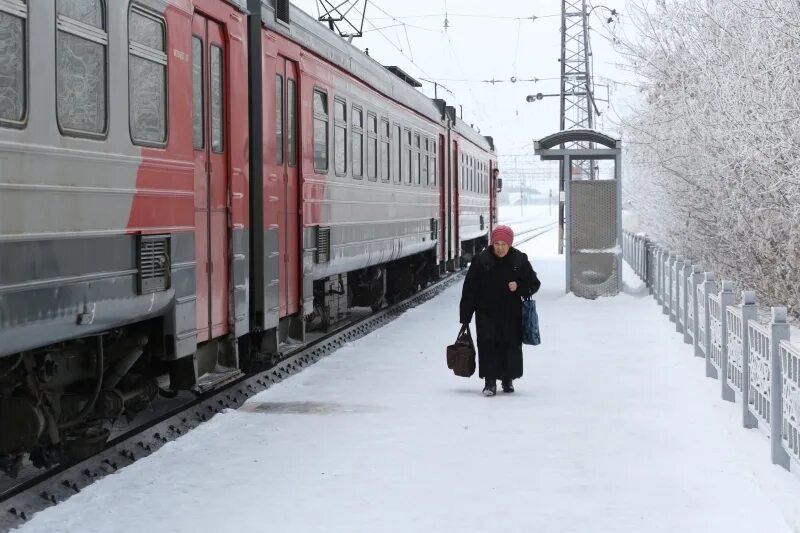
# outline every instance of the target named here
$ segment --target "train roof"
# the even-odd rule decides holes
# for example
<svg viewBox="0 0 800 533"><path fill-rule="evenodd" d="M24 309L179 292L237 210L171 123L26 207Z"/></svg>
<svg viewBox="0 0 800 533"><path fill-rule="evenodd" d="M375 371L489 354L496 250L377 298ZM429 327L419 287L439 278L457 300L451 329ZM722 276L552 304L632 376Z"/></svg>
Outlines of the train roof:
<svg viewBox="0 0 800 533"><path fill-rule="evenodd" d="M454 128L457 133L474 144L483 149L494 153L494 146L493 139L490 137L484 136L479 133L470 125L465 122L460 118L456 117L454 123L455 124Z"/></svg>
<svg viewBox="0 0 800 533"><path fill-rule="evenodd" d="M397 67L386 67L324 26L304 11L291 3L290 8L290 23L286 24L276 19L272 0L261 0L261 21L264 26L291 39L405 106L414 110L432 121L441 123L444 118L445 103L441 100L432 100L416 89L420 84L410 76ZM471 127L452 114L456 129L460 135L486 150L493 150L493 145Z"/></svg>

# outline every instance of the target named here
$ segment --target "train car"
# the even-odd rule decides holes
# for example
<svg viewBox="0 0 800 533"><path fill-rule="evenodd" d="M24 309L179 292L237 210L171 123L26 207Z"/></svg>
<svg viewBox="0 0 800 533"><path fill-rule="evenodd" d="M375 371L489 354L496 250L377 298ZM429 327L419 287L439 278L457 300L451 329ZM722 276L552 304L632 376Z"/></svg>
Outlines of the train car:
<svg viewBox="0 0 800 533"><path fill-rule="evenodd" d="M265 256L269 258L256 275L267 288L262 299L255 302L258 327L265 331L264 342L273 348L291 339L302 340L306 315L312 315L312 323L327 327L354 306L379 308L384 302L394 300L438 274L439 180L438 143L445 130L441 107L413 88L414 81L397 69L391 72L296 8L285 16L265 4L261 8L261 40L250 45L261 48L259 70L265 95L260 132L265 140L261 170Z"/></svg>
<svg viewBox="0 0 800 533"><path fill-rule="evenodd" d="M457 196L455 204L458 208L454 222L460 248L460 263L462 267L471 261L472 257L488 245L489 227L496 223L495 186L492 169L496 168L493 139L480 136L474 129L458 119L453 124L453 159L456 164L453 178Z"/></svg>
<svg viewBox="0 0 800 533"><path fill-rule="evenodd" d="M125 414L130 419L160 395L173 395L180 390L207 391L237 378L247 368L275 360L303 345L308 330L330 328L354 307L379 307L408 295L448 270L456 270L484 245L494 219L494 144L458 119L453 108L418 91L418 83L398 68L387 69L285 1L235 0L55 0L51 2L0 0L0 469L13 474L27 455L35 466L46 466L84 456L105 445L111 421Z"/></svg>

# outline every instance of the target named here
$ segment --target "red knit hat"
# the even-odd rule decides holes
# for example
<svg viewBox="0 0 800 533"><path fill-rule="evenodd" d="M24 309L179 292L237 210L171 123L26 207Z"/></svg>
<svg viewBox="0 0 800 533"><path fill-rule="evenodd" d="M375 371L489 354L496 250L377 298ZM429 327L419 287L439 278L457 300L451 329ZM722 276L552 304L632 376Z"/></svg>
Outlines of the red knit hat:
<svg viewBox="0 0 800 533"><path fill-rule="evenodd" d="M491 239L492 243L497 241L501 241L506 242L510 247L513 242L514 234L513 230L509 226L503 225L498 225L492 230L491 235Z"/></svg>

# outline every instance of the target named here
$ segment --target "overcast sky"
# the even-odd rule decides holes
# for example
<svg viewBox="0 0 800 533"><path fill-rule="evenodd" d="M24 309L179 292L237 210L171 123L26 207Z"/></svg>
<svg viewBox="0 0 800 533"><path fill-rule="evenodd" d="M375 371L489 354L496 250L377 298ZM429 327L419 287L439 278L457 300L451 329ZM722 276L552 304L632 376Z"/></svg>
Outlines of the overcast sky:
<svg viewBox="0 0 800 533"><path fill-rule="evenodd" d="M452 94L439 87L439 95L455 106L463 105L463 120L480 128L481 134L494 136L500 155L532 153L532 139L545 136L559 129L559 99L554 97L531 103L524 101L527 94L540 93L559 93L561 0L375 0L367 3L364 36L352 42L362 50L368 47L370 56L385 65L398 65L414 77L440 81ZM625 0L592 1L591 32L595 83L609 85L613 109L609 111L607 103L598 102L602 113L598 128L618 137L612 117L634 101L636 90L609 81L634 83L632 75L616 67L622 60L604 36L608 35L604 20L610 15L606 6L622 13L616 26L630 34L630 18L626 20ZM293 0L295 4L317 18L320 0ZM423 92L433 98L434 84L423 81ZM597 98L606 98L607 92L604 87L597 87ZM479 82L493 78L504 82L495 84ZM363 9L365 0L357 0L358 8ZM509 81L513 75L519 80L515 84ZM542 80L536 83L525 81L534 78ZM348 0L334 0L335 5ZM446 12L448 28L444 30Z"/></svg>

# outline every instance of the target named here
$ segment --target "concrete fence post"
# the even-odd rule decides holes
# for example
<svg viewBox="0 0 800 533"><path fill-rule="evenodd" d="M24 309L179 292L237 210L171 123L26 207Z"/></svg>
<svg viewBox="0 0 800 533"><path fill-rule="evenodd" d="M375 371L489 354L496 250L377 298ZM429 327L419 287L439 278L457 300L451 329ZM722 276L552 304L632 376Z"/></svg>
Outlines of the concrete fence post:
<svg viewBox="0 0 800 533"><path fill-rule="evenodd" d="M664 296L662 308L662 313L670 317L671 313L672 278L672 265L674 264L675 258L674 254L670 252L667 255L665 259L665 273Z"/></svg>
<svg viewBox="0 0 800 533"><path fill-rule="evenodd" d="M709 298L708 297L710 293L715 293L718 291L715 274L712 272L706 272L701 291L702 293L704 311L699 319L704 325L703 349L706 362L706 377L717 378L718 376L717 370L712 363L711 346Z"/></svg>
<svg viewBox="0 0 800 533"><path fill-rule="evenodd" d="M727 307L735 304L735 296L733 292L733 282L728 280L722 281L722 286L719 294L720 300L721 315L720 319L721 323L721 362L720 367L721 395L722 399L726 401L735 402L735 393L728 383L728 360Z"/></svg>
<svg viewBox="0 0 800 533"><path fill-rule="evenodd" d="M652 289L652 293L657 302L659 297L658 294L659 283L658 280L659 272L658 263L658 259L660 252L658 246L654 244L652 254L652 259L653 263L652 268L653 274L652 272L653 282Z"/></svg>
<svg viewBox="0 0 800 533"><path fill-rule="evenodd" d="M659 305L663 303L662 297L663 287L663 250L659 247L658 247L655 259L656 259L656 299Z"/></svg>
<svg viewBox="0 0 800 533"><path fill-rule="evenodd" d="M692 272L689 283L687 283L687 291L691 290L691 298L692 314L693 318L692 323L692 342L694 349L695 356L703 357L699 344L698 333L700 321L702 317L698 316L698 308L697 287L702 283L704 275L700 265L693 265Z"/></svg>
<svg viewBox="0 0 800 533"><path fill-rule="evenodd" d="M754 415L750 412L749 406L750 400L750 352L749 327L749 322L757 320L756 296L754 291L743 291L741 308L742 316L742 402L743 415L742 418L743 427L749 429L758 427L758 422Z"/></svg>
<svg viewBox="0 0 800 533"><path fill-rule="evenodd" d="M683 278L683 274L686 261L682 256L678 256L675 264L674 271L675 280L674 285L675 296L674 301L674 313L675 331L678 333L682 333L684 328L683 324L685 319L683 315L682 307L685 307L685 303L681 294L681 285Z"/></svg>
<svg viewBox="0 0 800 533"><path fill-rule="evenodd" d="M643 234L640 239L640 259L640 266L643 280L647 280L647 270L648 272L647 263L647 239L646 234Z"/></svg>
<svg viewBox="0 0 800 533"><path fill-rule="evenodd" d="M770 323L770 357L771 369L770 404L770 425L771 455L772 463L779 465L788 470L790 469L790 462L788 454L783 446L782 438L783 418L783 386L782 363L780 355L780 341L790 339L789 325L787 321L787 309L783 307L772 307L772 319Z"/></svg>
<svg viewBox="0 0 800 533"><path fill-rule="evenodd" d="M691 345L692 341L691 333L689 329L688 319L689 313L689 307L688 302L692 300L688 297L689 283L693 271L693 267L690 260L684 262L683 270L683 274L681 277L681 288L683 296L683 324L684 342Z"/></svg>

